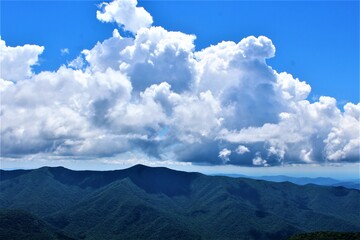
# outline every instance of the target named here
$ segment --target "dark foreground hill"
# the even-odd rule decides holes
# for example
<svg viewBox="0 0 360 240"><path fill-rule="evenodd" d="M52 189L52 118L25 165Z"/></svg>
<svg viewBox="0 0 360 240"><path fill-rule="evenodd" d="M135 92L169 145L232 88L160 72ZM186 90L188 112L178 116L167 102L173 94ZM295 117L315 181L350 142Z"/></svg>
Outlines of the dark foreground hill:
<svg viewBox="0 0 360 240"><path fill-rule="evenodd" d="M74 171L60 167L54 168L46 167L34 170L12 171L1 171L0 200L0 207L4 209L21 209L30 212L57 229L60 229L68 235L81 239L257 239L285 239L297 233L321 231L355 232L360 231L360 191L337 187L325 187L313 185L300 186L290 183L277 183L251 179L222 177L175 171L165 168L154 168L138 165L128 169L112 171Z"/></svg>
<svg viewBox="0 0 360 240"><path fill-rule="evenodd" d="M291 240L359 240L360 238L360 232L356 233L349 233L331 232L316 232L312 233L304 233L293 236L290 238L288 239Z"/></svg>
<svg viewBox="0 0 360 240"><path fill-rule="evenodd" d="M59 230L58 230L41 220L29 213L21 210L10 210L0 209L0 239L7 240L35 240L74 240L76 239L67 236Z"/></svg>

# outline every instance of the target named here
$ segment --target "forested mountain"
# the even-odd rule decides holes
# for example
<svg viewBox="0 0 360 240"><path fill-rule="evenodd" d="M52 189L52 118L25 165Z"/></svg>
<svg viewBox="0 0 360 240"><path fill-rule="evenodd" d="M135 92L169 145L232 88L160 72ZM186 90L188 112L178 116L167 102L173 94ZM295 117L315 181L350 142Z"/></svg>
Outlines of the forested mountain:
<svg viewBox="0 0 360 240"><path fill-rule="evenodd" d="M322 231L355 232L360 231L360 191L341 187L329 187L313 185L300 186L287 182L279 183L243 178L235 178L216 176L209 176L198 173L181 172L165 168L153 168L141 165L137 165L128 169L112 171L74 171L61 167L45 167L33 170L1 171L0 204L1 209L19 209L27 211L43 221L46 226L50 226L73 238L84 239L257 239L286 239L295 234L307 232Z"/></svg>
<svg viewBox="0 0 360 240"><path fill-rule="evenodd" d="M51 226L42 220L27 212L22 210L12 210L0 209L0 239L7 240L45 240L76 240L74 238L67 236L59 230Z"/></svg>

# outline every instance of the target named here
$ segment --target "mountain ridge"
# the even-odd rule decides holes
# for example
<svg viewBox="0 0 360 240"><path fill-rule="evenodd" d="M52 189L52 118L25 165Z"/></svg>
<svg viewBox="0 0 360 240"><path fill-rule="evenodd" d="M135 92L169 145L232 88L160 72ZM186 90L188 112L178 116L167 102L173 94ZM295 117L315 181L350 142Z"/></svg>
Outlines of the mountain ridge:
<svg viewBox="0 0 360 240"><path fill-rule="evenodd" d="M168 238L195 239L285 239L293 234L314 231L360 231L359 215L360 211L360 190L312 185L301 186L287 182L279 183L243 178L234 178L219 176L208 176L203 174L178 171L162 167L154 168L142 165L137 165L127 169L110 171L75 171L61 167L45 167L24 172L7 173L6 179L2 179L0 187L0 207L7 209L20 209L28 211L55 227L83 239L161 239L164 235Z"/></svg>
<svg viewBox="0 0 360 240"><path fill-rule="evenodd" d="M236 178L249 178L253 179L269 181L274 182L290 182L298 185L302 185L313 184L321 186L340 186L352 189L356 189L360 190L360 179L349 179L343 180L327 177L318 177L314 178L308 177L295 177L283 175L260 176L254 176L239 174L218 174L220 175L215 174L214 176L226 176Z"/></svg>

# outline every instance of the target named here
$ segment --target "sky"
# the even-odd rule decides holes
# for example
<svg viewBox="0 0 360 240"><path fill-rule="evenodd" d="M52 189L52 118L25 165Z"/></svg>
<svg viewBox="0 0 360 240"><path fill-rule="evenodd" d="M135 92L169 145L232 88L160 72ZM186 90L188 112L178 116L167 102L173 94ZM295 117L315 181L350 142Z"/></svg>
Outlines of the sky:
<svg viewBox="0 0 360 240"><path fill-rule="evenodd" d="M322 175L359 175L360 115L359 92L359 1L152 1L116 0L112 2L92 1L1 1L0 87L1 97L1 168L28 168L46 165L63 165L71 168L112 169L139 163L192 170L213 169L208 171L240 171L248 169L266 174L299 172L312 175L316 172Z"/></svg>

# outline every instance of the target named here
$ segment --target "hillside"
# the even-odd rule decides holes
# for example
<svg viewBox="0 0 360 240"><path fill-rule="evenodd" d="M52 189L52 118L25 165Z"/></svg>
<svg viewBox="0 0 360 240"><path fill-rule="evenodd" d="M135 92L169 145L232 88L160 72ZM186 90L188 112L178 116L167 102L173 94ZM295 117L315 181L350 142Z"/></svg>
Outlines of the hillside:
<svg viewBox="0 0 360 240"><path fill-rule="evenodd" d="M290 240L359 240L360 238L360 233L352 233L330 232L316 232L312 233L304 233L293 236L288 239Z"/></svg>
<svg viewBox="0 0 360 240"><path fill-rule="evenodd" d="M242 178L234 178L206 175L176 171L165 168L153 168L138 165L127 169L112 171L74 171L60 167L54 168L47 167L19 172L1 171L0 207L7 209L22 209L28 211L54 226L81 239L277 239L285 239L297 233L320 231L360 231L360 191L337 187L326 187L314 185L299 186L288 182L278 183Z"/></svg>
<svg viewBox="0 0 360 240"><path fill-rule="evenodd" d="M21 210L6 210L2 209L0 212L0 239L23 240L75 240L75 238L70 237L41 220L29 213Z"/></svg>

